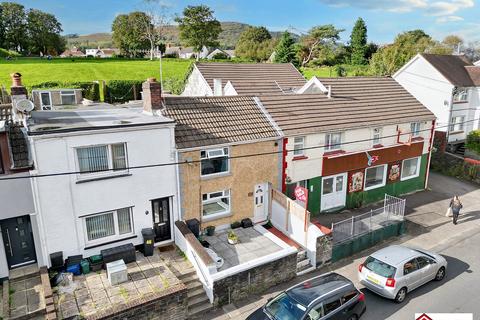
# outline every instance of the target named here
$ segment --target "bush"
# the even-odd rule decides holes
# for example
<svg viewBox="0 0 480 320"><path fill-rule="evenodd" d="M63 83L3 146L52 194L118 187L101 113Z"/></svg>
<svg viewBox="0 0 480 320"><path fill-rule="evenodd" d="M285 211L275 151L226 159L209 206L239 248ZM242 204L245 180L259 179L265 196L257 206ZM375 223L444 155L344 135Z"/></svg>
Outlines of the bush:
<svg viewBox="0 0 480 320"><path fill-rule="evenodd" d="M0 57L4 58L11 57L20 57L20 54L16 52L8 50L1 48L0 49Z"/></svg>
<svg viewBox="0 0 480 320"><path fill-rule="evenodd" d="M212 59L219 60L223 60L231 58L225 53L223 52L219 52L214 55L213 55Z"/></svg>
<svg viewBox="0 0 480 320"><path fill-rule="evenodd" d="M140 94L143 80L110 80L106 82L106 94L105 101L111 103L122 103L131 100L139 99ZM134 93L136 93L138 97L134 97Z"/></svg>
<svg viewBox="0 0 480 320"><path fill-rule="evenodd" d="M475 130L473 131L472 131L468 134L466 142L466 148L477 153L478 154L480 154L480 130Z"/></svg>

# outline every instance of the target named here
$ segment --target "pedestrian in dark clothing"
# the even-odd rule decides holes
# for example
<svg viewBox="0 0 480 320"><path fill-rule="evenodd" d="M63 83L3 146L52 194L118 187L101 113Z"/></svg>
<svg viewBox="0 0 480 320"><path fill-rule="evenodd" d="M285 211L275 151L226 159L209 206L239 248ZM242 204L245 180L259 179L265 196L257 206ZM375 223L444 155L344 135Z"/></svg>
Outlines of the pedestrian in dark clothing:
<svg viewBox="0 0 480 320"><path fill-rule="evenodd" d="M463 206L459 199L457 195L455 195L451 201L449 206L452 210L453 218L453 224L456 225L460 210L461 210Z"/></svg>

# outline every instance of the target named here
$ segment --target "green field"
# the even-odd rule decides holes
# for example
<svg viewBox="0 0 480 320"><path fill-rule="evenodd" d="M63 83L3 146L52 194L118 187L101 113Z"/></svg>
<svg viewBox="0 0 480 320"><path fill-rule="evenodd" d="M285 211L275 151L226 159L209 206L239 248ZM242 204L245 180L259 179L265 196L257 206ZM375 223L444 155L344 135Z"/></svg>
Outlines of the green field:
<svg viewBox="0 0 480 320"><path fill-rule="evenodd" d="M14 72L18 72L22 74L23 83L28 87L41 83L50 81L71 82L88 82L96 80L143 80L149 77L160 78L159 65L159 61L141 60L105 59L64 59L42 60L38 58L23 58L11 61L0 60L0 85L4 85L7 89L11 86L10 74ZM183 79L191 63L191 60L172 59L163 59L163 79L169 79L170 78Z"/></svg>
<svg viewBox="0 0 480 320"><path fill-rule="evenodd" d="M307 79L309 79L314 76L319 77L336 77L335 66L323 66L321 67L313 68L309 67L305 68L302 68L302 72ZM348 76L356 76L369 75L368 66L362 66L342 65L346 71Z"/></svg>

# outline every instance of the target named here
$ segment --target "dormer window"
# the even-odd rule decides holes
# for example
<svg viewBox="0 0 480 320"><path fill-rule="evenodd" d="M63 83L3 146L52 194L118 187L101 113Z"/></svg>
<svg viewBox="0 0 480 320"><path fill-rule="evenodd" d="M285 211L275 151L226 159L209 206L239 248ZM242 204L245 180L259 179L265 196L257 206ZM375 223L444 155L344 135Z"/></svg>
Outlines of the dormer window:
<svg viewBox="0 0 480 320"><path fill-rule="evenodd" d="M467 102L468 100L468 88L457 88L455 91L453 98L453 101L456 102Z"/></svg>

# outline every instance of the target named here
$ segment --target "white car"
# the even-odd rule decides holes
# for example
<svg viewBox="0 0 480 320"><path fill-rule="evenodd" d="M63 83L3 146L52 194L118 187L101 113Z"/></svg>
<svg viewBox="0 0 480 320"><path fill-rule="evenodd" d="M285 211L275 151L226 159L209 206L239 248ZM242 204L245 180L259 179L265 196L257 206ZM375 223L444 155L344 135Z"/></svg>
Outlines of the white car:
<svg viewBox="0 0 480 320"><path fill-rule="evenodd" d="M396 245L393 245L377 251L368 257L365 262L359 265L358 270L359 281L368 289L384 297L395 300L398 304L404 301L407 293L432 280L440 281L445 277L447 266L447 261L441 255L431 252L425 250Z"/></svg>

